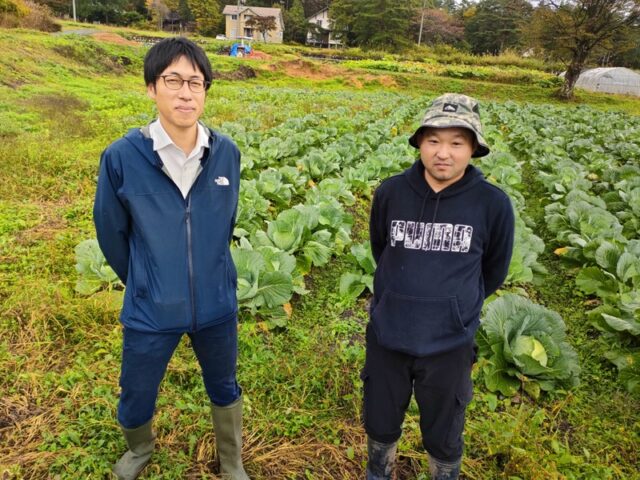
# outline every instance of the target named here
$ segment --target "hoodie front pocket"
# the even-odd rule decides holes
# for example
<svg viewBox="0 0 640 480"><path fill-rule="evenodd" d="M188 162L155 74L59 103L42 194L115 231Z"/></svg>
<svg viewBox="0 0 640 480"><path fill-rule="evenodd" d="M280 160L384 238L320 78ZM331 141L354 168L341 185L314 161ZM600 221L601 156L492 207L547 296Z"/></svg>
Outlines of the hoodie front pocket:
<svg viewBox="0 0 640 480"><path fill-rule="evenodd" d="M449 343L454 344L463 335L466 330L461 320L456 296L444 297L416 297L399 294L390 291L386 291L373 311L372 316L373 323L379 344L383 347L417 356L424 356L439 350L445 350Z"/></svg>

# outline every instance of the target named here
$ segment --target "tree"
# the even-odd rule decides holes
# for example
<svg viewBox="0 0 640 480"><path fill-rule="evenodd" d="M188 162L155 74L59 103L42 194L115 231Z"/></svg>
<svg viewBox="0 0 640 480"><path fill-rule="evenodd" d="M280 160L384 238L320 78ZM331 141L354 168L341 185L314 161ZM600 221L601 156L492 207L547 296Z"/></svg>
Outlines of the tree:
<svg viewBox="0 0 640 480"><path fill-rule="evenodd" d="M445 44L454 45L458 44L464 40L464 25L462 21L456 18L443 9L425 9L423 22L422 36L421 43L428 44ZM420 27L421 15L415 18L415 29Z"/></svg>
<svg viewBox="0 0 640 480"><path fill-rule="evenodd" d="M588 61L605 50L625 50L633 47L632 42L614 42L615 38L622 31L636 25L640 19L640 0L558 0L553 0L541 5L536 11L532 27L533 35L544 49L566 65L565 81L558 95L565 100L573 98L575 84Z"/></svg>
<svg viewBox="0 0 640 480"><path fill-rule="evenodd" d="M633 27L631 28L625 29L625 43L632 45L632 47L623 51L612 52L611 59L612 65L621 66L634 69L640 69L640 27ZM612 44L617 45L615 38Z"/></svg>
<svg viewBox="0 0 640 480"><path fill-rule="evenodd" d="M170 9L166 4L164 0L146 0L146 6L151 15L152 22L157 24L158 30L162 30L164 18L169 13Z"/></svg>
<svg viewBox="0 0 640 480"><path fill-rule="evenodd" d="M277 26L276 23L276 18L273 16L253 16L246 22L246 26L257 29L261 34L263 39L266 43L266 34L268 31L275 30Z"/></svg>
<svg viewBox="0 0 640 480"><path fill-rule="evenodd" d="M216 34L219 25L220 25L222 16L220 6L218 0L188 0L188 5L191 12L196 23L196 31L202 35L207 35L212 36Z"/></svg>
<svg viewBox="0 0 640 480"><path fill-rule="evenodd" d="M357 39L354 30L355 21L361 0L334 0L329 7L329 19L331 17L334 35L338 38L347 46L353 46L357 44Z"/></svg>
<svg viewBox="0 0 640 480"><path fill-rule="evenodd" d="M181 20L185 22L189 22L194 20L193 15L189 7L189 5L188 0L180 0L178 6L177 11L180 16Z"/></svg>
<svg viewBox="0 0 640 480"><path fill-rule="evenodd" d="M301 0L293 0L292 6L289 10L285 10L284 15L284 21L285 25L284 38L285 41L294 41L300 43L305 43L307 31L309 25L305 16L303 6Z"/></svg>
<svg viewBox="0 0 640 480"><path fill-rule="evenodd" d="M48 6L55 14L61 16L66 14L69 15L72 13L72 4L70 0L38 0L34 2L36 3Z"/></svg>
<svg viewBox="0 0 640 480"><path fill-rule="evenodd" d="M529 21L533 8L526 0L482 0L465 13L465 37L470 46L473 53L480 54L486 53L497 54L508 48L516 48L522 45L522 30Z"/></svg>
<svg viewBox="0 0 640 480"><path fill-rule="evenodd" d="M409 0L398 2L387 0L334 0L330 8L330 16L333 22L334 29L343 41L349 44L371 49L398 50L405 48L412 42L409 33L412 19L415 15L417 4L416 0Z"/></svg>

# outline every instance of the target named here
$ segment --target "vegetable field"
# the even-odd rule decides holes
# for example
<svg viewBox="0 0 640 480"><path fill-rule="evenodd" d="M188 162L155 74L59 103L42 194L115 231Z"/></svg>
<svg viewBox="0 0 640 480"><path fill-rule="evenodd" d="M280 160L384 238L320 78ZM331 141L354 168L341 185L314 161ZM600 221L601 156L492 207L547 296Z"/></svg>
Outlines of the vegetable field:
<svg viewBox="0 0 640 480"><path fill-rule="evenodd" d="M475 162L485 175L510 195L516 214L516 246L506 285L486 303L482 325L477 337L481 355L474 371L475 395L468 411L463 479L640 479L640 116L587 105L557 105L543 86L528 85L540 102L506 101L501 84L477 84L473 80L433 81L433 91L402 87L413 80L426 86L432 78L385 61L385 71L404 79L388 89L382 81L359 87L336 78L328 84L275 73L288 56L274 58L255 62L256 79L216 81L209 93L204 122L234 139L242 153L241 195L232 251L238 274L240 326L239 380L245 392L245 466L253 479L362 479L367 448L360 420L361 383L358 375L364 360L364 333L375 265L368 246L368 213L372 193L381 180L410 166L417 156L407 142L430 99L448 89L474 94L496 90L496 95L479 95L491 155ZM99 154L110 141L156 117L141 82L142 47L103 45L91 39L0 32L0 144L0 479L108 479L110 466L125 447L115 420L121 335L117 318L123 290L95 244L91 212ZM156 417L158 447L142 479L212 479L216 478L207 399L193 353L183 339L161 388ZM426 458L420 442L417 406L410 405L399 450L398 479L429 479ZM232 71L243 64L211 54L214 69Z"/></svg>

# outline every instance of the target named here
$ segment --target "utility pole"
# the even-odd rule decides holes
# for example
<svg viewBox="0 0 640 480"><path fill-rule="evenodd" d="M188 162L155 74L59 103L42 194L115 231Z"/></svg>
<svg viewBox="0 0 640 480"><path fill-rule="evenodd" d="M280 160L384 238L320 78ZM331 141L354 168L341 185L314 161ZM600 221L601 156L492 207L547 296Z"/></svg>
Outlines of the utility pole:
<svg viewBox="0 0 640 480"><path fill-rule="evenodd" d="M421 17L420 28L419 33L418 46L420 46L423 29L424 18L426 5L426 0L423 0L422 10Z"/></svg>
<svg viewBox="0 0 640 480"><path fill-rule="evenodd" d="M77 21L76 12L76 1L74 0L72 0L73 18L74 21Z"/></svg>
<svg viewBox="0 0 640 480"><path fill-rule="evenodd" d="M240 36L240 28L241 24L240 20L240 16L241 0L238 0L237 3L237 9L238 7L237 16L237 20L236 37L236 41ZM243 41L242 39L242 43L243 45Z"/></svg>

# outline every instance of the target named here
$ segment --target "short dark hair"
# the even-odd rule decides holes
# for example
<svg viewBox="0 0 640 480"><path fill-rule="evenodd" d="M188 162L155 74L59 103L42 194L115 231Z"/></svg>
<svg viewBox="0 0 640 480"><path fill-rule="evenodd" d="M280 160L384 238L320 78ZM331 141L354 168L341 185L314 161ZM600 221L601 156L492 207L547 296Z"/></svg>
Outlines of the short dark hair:
<svg viewBox="0 0 640 480"><path fill-rule="evenodd" d="M211 65L207 56L203 49L190 40L184 37L170 37L162 40L153 46L147 53L144 59L144 79L146 85L155 84L159 75L169 66L180 59L180 57L184 57L190 61L193 67L198 69L203 75L206 83L206 91L210 87L213 75Z"/></svg>

